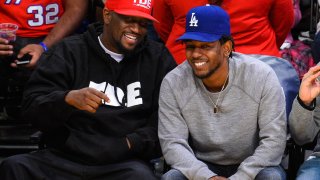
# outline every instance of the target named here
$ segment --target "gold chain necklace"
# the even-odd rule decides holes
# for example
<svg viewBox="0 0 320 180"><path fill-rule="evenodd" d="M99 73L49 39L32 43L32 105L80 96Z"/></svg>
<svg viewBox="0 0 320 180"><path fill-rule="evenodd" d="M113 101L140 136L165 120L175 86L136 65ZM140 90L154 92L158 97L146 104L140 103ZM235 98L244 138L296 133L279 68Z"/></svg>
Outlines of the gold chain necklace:
<svg viewBox="0 0 320 180"><path fill-rule="evenodd" d="M214 113L217 113L219 110L218 104L220 97L221 94L224 89L229 76L229 72L228 74L223 85L221 90L220 91L218 95L218 97L216 101L216 103L214 103L210 96L210 94L208 94L206 90L205 90L207 94L207 95L209 98L214 107L213 108Z"/></svg>

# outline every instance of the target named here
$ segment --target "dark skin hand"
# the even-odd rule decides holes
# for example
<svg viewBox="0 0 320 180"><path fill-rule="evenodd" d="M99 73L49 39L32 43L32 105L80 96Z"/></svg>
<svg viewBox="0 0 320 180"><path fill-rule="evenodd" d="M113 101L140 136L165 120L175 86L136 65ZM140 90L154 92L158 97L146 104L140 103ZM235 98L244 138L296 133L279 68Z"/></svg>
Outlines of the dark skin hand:
<svg viewBox="0 0 320 180"><path fill-rule="evenodd" d="M78 109L86 111L91 113L95 113L96 111L103 102L104 101L109 103L110 101L107 95L93 88L92 88L87 87L79 90L73 90L68 93L65 98L65 100L69 105L73 106ZM126 138L127 144L129 149L131 149L131 145L130 141Z"/></svg>
<svg viewBox="0 0 320 180"><path fill-rule="evenodd" d="M103 101L107 102L111 102L110 101L107 95L93 88L92 88L86 87L88 88L85 88L77 90L73 90L68 93L65 98L65 100L69 105L73 106L78 109L86 111L91 113L95 113L98 108L102 103Z"/></svg>
<svg viewBox="0 0 320 180"><path fill-rule="evenodd" d="M49 48L51 47L65 37L73 33L79 25L84 17L86 16L89 0L64 0L63 5L65 9L64 13L54 27L42 42ZM14 68L22 67L32 69L36 67L37 62L44 51L43 47L38 44L28 44L20 50L17 54L17 58L22 58L26 53L32 56L30 63L23 65L16 65L17 59L9 65ZM13 54L13 46L3 39L0 38L0 57L4 57L9 56Z"/></svg>
<svg viewBox="0 0 320 180"><path fill-rule="evenodd" d="M208 179L211 180L227 180L229 179L221 176L214 176Z"/></svg>
<svg viewBox="0 0 320 180"><path fill-rule="evenodd" d="M317 79L320 75L320 66L313 66L315 67L311 67L307 73L306 72L301 82L300 88L299 91L299 96L301 100L302 100L304 104L309 106L316 97L319 96L320 92L320 83Z"/></svg>
<svg viewBox="0 0 320 180"><path fill-rule="evenodd" d="M0 57L4 57L9 56L13 54L13 46L9 44L9 41L3 38L0 38Z"/></svg>

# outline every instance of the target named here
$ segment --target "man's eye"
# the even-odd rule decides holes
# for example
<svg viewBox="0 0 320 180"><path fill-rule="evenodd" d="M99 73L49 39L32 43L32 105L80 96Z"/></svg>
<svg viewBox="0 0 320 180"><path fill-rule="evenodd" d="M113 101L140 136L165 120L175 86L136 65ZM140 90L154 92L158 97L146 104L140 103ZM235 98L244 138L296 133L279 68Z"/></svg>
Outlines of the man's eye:
<svg viewBox="0 0 320 180"><path fill-rule="evenodd" d="M124 19L125 22L128 23L132 23L134 21L132 17L126 16Z"/></svg>
<svg viewBox="0 0 320 180"><path fill-rule="evenodd" d="M139 25L142 27L146 27L144 28L148 27L149 23L148 21L141 21L140 23L139 21Z"/></svg>
<svg viewBox="0 0 320 180"><path fill-rule="evenodd" d="M206 45L202 45L204 46L199 47L204 50L208 50L212 48L212 46Z"/></svg>
<svg viewBox="0 0 320 180"><path fill-rule="evenodd" d="M195 48L195 46L188 46L187 44L186 49L189 50L194 50Z"/></svg>

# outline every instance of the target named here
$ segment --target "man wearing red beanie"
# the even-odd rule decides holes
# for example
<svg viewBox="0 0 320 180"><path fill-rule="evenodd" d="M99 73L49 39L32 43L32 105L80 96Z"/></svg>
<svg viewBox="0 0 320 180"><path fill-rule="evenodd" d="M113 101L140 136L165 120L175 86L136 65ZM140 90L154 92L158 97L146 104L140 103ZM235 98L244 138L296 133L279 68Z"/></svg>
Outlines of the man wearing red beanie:
<svg viewBox="0 0 320 180"><path fill-rule="evenodd" d="M176 66L174 59L164 45L150 40L146 38L148 24L152 21L157 21L151 14L153 0L107 0L103 13L103 24L97 23L90 25L88 31L82 35L67 38L52 48L42 57L25 90L23 105L24 115L38 128L42 131L47 148L42 150L26 154L12 156L4 160L0 166L0 174L1 180L25 179L76 180L80 179L93 180L107 180L127 179L152 180L156 179L151 167L150 160L161 155L161 151L157 134L158 112L158 98L161 81L166 74Z"/></svg>

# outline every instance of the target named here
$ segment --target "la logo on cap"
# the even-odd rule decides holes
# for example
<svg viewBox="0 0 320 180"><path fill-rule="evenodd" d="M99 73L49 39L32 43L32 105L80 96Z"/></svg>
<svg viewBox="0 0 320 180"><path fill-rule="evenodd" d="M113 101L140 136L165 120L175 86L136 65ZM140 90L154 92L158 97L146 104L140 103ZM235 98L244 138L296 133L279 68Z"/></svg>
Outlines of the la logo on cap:
<svg viewBox="0 0 320 180"><path fill-rule="evenodd" d="M152 8L151 7L151 0L134 0L134 5L137 6L142 7L148 9Z"/></svg>
<svg viewBox="0 0 320 180"><path fill-rule="evenodd" d="M189 23L191 24L189 26L193 27L197 27L198 25L197 26L198 20L195 15L195 13L192 13L192 15Z"/></svg>

